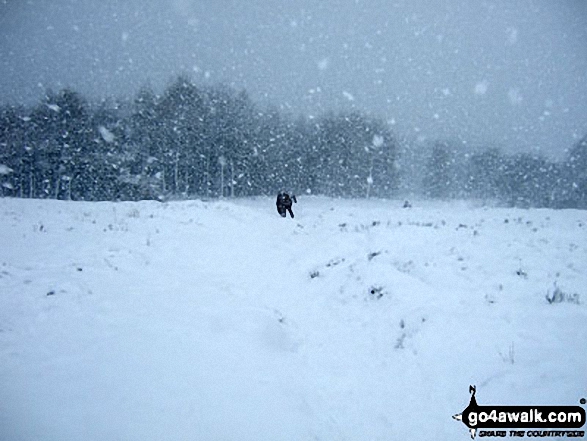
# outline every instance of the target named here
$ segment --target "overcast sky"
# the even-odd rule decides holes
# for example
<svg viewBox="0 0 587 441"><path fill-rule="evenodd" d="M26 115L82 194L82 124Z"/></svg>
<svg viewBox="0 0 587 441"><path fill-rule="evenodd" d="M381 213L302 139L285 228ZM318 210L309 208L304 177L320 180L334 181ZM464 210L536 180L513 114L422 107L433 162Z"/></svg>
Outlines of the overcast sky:
<svg viewBox="0 0 587 441"><path fill-rule="evenodd" d="M146 84L160 93L176 74L189 73L196 84L224 83L248 91L255 102L309 115L319 115L328 110L357 109L379 116L394 126L397 134L424 141L438 138L468 142L474 146L495 146L511 152L533 150L558 158L587 132L587 0L144 0L0 0L0 103L35 103L47 88L71 87L89 97L131 96Z"/></svg>

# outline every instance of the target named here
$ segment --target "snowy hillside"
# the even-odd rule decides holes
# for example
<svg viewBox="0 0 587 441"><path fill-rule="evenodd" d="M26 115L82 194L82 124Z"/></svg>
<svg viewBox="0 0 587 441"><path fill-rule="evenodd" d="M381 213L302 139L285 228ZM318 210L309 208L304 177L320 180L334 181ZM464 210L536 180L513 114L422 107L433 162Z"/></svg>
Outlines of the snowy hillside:
<svg viewBox="0 0 587 441"><path fill-rule="evenodd" d="M475 383L480 404L575 404L586 395L587 363L587 212L482 208L463 203L414 203L414 208L402 209L400 201L312 199L299 199L293 220L278 217L272 198L206 202L83 203L0 198L0 439L8 441L189 440L466 440L466 427L450 418L468 405L468 386Z"/></svg>

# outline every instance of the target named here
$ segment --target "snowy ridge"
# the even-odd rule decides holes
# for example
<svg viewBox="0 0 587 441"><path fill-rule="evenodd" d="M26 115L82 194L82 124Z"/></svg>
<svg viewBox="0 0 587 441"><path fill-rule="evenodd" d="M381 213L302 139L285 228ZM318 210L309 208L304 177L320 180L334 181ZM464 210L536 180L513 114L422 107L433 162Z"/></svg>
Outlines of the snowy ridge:
<svg viewBox="0 0 587 441"><path fill-rule="evenodd" d="M414 208L402 209L400 201L331 199L307 196L294 205L295 220L279 218L272 198L214 201L95 203L0 199L0 291L0 440L315 440L468 439L466 428L450 418L467 406L469 384L475 384L480 403L575 405L585 394L587 323L587 243L585 211L486 208L464 203L414 202Z"/></svg>

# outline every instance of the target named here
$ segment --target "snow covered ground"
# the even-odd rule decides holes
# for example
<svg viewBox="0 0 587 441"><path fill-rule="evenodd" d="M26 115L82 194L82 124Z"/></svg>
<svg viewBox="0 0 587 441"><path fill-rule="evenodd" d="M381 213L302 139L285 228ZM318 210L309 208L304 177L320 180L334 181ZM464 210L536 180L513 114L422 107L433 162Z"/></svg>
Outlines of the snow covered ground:
<svg viewBox="0 0 587 441"><path fill-rule="evenodd" d="M347 200L307 197L294 206L295 220L279 218L271 198L201 202L90 203L0 198L0 440L74 440L464 440L470 437L464 425L450 418L468 405L470 384L476 385L478 404L531 405L576 405L587 393L587 214L583 211L528 210L478 207L470 203L414 203L414 208L402 209L400 201ZM556 287L565 295L549 304Z"/></svg>

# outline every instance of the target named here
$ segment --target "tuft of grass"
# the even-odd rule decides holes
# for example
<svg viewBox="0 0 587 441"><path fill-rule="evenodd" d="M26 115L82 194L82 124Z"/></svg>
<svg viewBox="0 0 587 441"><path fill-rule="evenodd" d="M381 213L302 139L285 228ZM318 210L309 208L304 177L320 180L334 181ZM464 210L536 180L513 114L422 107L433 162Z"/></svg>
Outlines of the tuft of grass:
<svg viewBox="0 0 587 441"><path fill-rule="evenodd" d="M133 208L127 213L127 217L132 218L140 218L140 212L137 208Z"/></svg>
<svg viewBox="0 0 587 441"><path fill-rule="evenodd" d="M545 297L549 304L569 302L568 303L580 304L580 297L578 293L572 293L572 294L564 292L555 282L554 285L554 289L551 291L549 288Z"/></svg>
<svg viewBox="0 0 587 441"><path fill-rule="evenodd" d="M499 354L500 357L504 363L512 364L512 366L515 362L515 355L514 344L513 342L509 345L507 354L505 354L500 351Z"/></svg>
<svg viewBox="0 0 587 441"><path fill-rule="evenodd" d="M384 294L383 287L379 286L373 286L369 288L369 294L373 297L377 299L378 299L382 298Z"/></svg>
<svg viewBox="0 0 587 441"><path fill-rule="evenodd" d="M381 251L377 251L369 253L367 257L370 262L374 257L375 257L381 254Z"/></svg>

